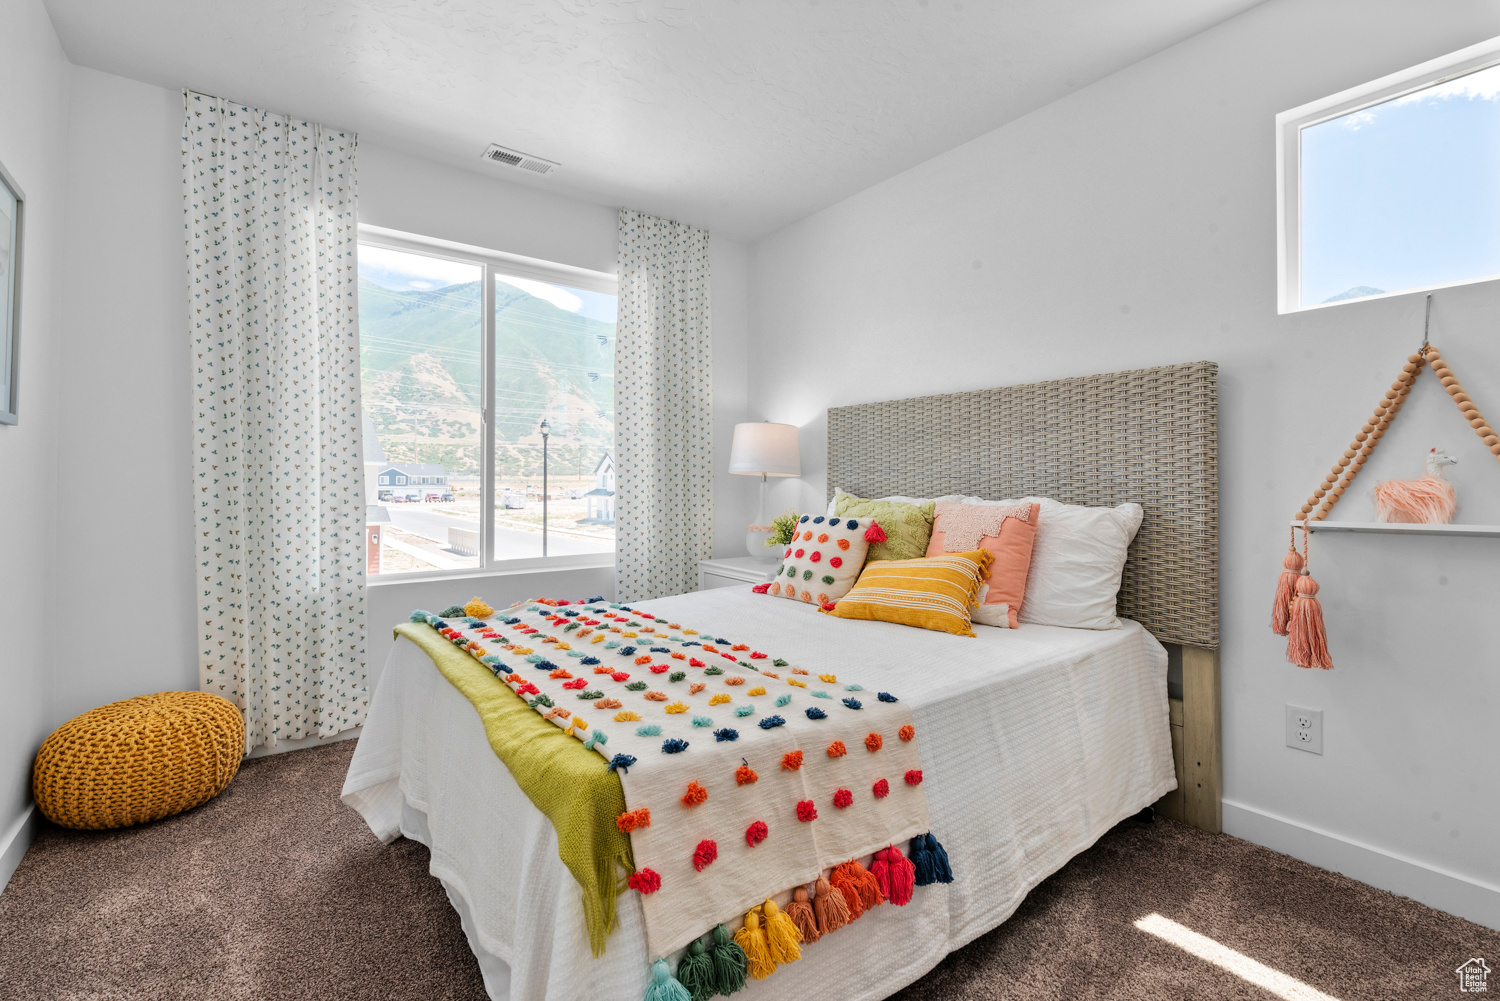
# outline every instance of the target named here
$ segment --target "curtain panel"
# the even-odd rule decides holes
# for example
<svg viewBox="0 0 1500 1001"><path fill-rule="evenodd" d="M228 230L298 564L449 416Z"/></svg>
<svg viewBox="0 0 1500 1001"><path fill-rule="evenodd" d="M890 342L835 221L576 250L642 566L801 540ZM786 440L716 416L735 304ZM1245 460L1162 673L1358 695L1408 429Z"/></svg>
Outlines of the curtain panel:
<svg viewBox="0 0 1500 1001"><path fill-rule="evenodd" d="M368 702L365 654L364 494L357 305L355 135L282 117L190 91L184 93L183 155L186 247L192 353L194 535L198 592L200 688L233 701L246 717L247 747L337 733L362 723Z"/></svg>
<svg viewBox="0 0 1500 1001"><path fill-rule="evenodd" d="M619 218L616 370L616 600L637 601L696 589L698 562L712 554L713 479L709 237L708 231L622 208Z"/></svg>

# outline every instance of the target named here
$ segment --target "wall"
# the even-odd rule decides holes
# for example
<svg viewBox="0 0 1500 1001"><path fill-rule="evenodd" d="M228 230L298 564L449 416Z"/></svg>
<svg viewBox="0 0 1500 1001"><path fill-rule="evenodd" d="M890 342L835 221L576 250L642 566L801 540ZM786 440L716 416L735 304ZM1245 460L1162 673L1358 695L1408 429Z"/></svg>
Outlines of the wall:
<svg viewBox="0 0 1500 1001"><path fill-rule="evenodd" d="M197 687L190 483L190 361L185 338L186 299L181 222L180 93L64 63L73 95L66 111L68 151L66 237L72 271L89 275L88 295L60 295L68 358L60 383L61 415L53 430L60 444L40 450L48 459L57 452L56 494L38 478L37 510L7 525L55 519L57 528L25 535L39 569L58 567L57 600L88 596L90 617L111 640L110 658L66 658L55 673L49 709L26 710L44 734L62 720L101 703L146 692ZM616 209L546 194L362 142L359 161L361 221L612 273L615 267ZM415 607L450 603L458 587L500 602L542 593L612 594L612 568L531 574L502 574L480 583L379 583L370 587L367 651L374 681L391 646L390 627ZM731 426L743 407L747 252L743 245L715 238L716 394L731 405L715 415L725 467ZM16 757L29 759L37 741L27 737ZM53 556L43 561L43 541L56 535Z"/></svg>
<svg viewBox="0 0 1500 1001"><path fill-rule="evenodd" d="M18 425L0 427L0 601L14 625L6 629L0 661L0 889L5 885L29 842L34 815L30 807L30 768L37 747L49 731L48 688L53 642L44 628L20 624L20 615L45 613L58 560L55 504L59 408L55 390L59 335L53 291L59 268L64 190L62 180L69 79L67 63L40 0L0 0L0 133L0 160L27 197L21 299Z"/></svg>
<svg viewBox="0 0 1500 1001"><path fill-rule="evenodd" d="M1500 542L1316 536L1313 555L1338 668L1324 674L1291 668L1266 623L1290 517L1343 449L1420 339L1422 298L1414 295L1281 317L1276 314L1274 114L1500 33L1500 7L1490 3L1445 3L1440 19L1423 5L1345 0L1275 0L770 236L752 247L750 384L755 416L803 424L804 478L777 485L776 503L823 503L826 407L1207 358L1221 363L1221 533L1225 829L1494 926L1500 926L1500 805L1492 781L1500 750L1497 598ZM1500 523L1500 470L1427 374L1339 515L1370 519L1369 486L1380 479L1419 475L1421 453L1434 444L1455 449L1462 521ZM1500 416L1500 286L1491 282L1437 293L1432 336L1483 409ZM1325 753L1320 757L1284 747L1284 703L1324 709ZM779 360L819 352L825 364L792 367Z"/></svg>

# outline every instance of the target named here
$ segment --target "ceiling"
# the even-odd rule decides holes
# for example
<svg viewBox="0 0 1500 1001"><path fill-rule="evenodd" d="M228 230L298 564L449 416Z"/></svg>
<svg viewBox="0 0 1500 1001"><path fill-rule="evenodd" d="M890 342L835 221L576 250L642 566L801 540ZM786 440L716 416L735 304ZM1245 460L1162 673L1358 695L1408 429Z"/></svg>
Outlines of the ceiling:
<svg viewBox="0 0 1500 1001"><path fill-rule="evenodd" d="M364 139L537 188L682 219L743 240L764 235L1020 116L1255 5L1253 0L480 0L44 0L65 49L75 63L175 89L184 86L252 105L358 131ZM479 154L492 141L558 162L562 169L543 179L480 161Z"/></svg>

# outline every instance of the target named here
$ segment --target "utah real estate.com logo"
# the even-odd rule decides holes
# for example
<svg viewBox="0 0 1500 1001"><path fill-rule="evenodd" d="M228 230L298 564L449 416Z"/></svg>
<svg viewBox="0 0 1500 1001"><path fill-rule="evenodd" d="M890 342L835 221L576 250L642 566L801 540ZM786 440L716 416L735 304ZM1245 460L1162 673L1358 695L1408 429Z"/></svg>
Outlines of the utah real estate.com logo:
<svg viewBox="0 0 1500 1001"><path fill-rule="evenodd" d="M1483 958L1472 958L1456 969L1459 980L1459 988L1461 992L1488 992L1487 977L1491 971L1485 962Z"/></svg>

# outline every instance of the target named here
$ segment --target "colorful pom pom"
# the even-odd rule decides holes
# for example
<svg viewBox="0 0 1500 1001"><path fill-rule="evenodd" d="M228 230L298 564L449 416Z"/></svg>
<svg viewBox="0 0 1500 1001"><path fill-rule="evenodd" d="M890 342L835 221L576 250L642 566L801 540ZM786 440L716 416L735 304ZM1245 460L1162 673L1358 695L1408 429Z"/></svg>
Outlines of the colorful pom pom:
<svg viewBox="0 0 1500 1001"><path fill-rule="evenodd" d="M685 750L689 747L689 742L679 738L671 738L663 742L662 749L662 753L679 753Z"/></svg>
<svg viewBox="0 0 1500 1001"><path fill-rule="evenodd" d="M889 703L893 703L899 701L894 695L886 692L879 692L877 695L879 701Z"/></svg>
<svg viewBox="0 0 1500 1001"><path fill-rule="evenodd" d="M705 802L708 797L708 791L696 781L689 781L685 793L679 800L687 807L691 808Z"/></svg>
<svg viewBox="0 0 1500 1001"><path fill-rule="evenodd" d="M647 895L656 892L661 886L661 876L650 868L642 868L631 874L627 881L630 888ZM662 966L666 966L663 961Z"/></svg>
<svg viewBox="0 0 1500 1001"><path fill-rule="evenodd" d="M652 737L660 735L662 731L660 726L656 724L649 724L637 728L636 735L644 737Z"/></svg>
<svg viewBox="0 0 1500 1001"><path fill-rule="evenodd" d="M707 716L694 715L691 720L693 727L711 727L713 724L713 720Z"/></svg>
<svg viewBox="0 0 1500 1001"><path fill-rule="evenodd" d="M782 759L781 766L782 770L793 771L799 770L803 763L803 753L800 749L785 753Z"/></svg>
<svg viewBox="0 0 1500 1001"><path fill-rule="evenodd" d="M913 769L906 772L904 777L906 784L913 786L920 785L923 780L923 774L921 770Z"/></svg>
<svg viewBox="0 0 1500 1001"><path fill-rule="evenodd" d="M847 751L846 746L842 740L836 740L831 743L827 749L827 756L831 758L838 758L846 755Z"/></svg>
<svg viewBox="0 0 1500 1001"><path fill-rule="evenodd" d="M758 781L758 775L748 764L747 760L742 757L742 765L736 769L736 784L742 786L748 784L752 784Z"/></svg>
<svg viewBox="0 0 1500 1001"><path fill-rule="evenodd" d="M757 724L763 729L769 729L780 726L785 725L786 722L784 718L778 715L772 715L760 720Z"/></svg>
<svg viewBox="0 0 1500 1001"><path fill-rule="evenodd" d="M752 703L736 707L735 713L737 717L746 717L754 714L755 708Z"/></svg>
<svg viewBox="0 0 1500 1001"><path fill-rule="evenodd" d="M768 835L768 826L762 821L756 820L749 825L745 833L745 839L748 846L753 847L765 840Z"/></svg>
<svg viewBox="0 0 1500 1001"><path fill-rule="evenodd" d="M717 859L718 855L716 842L710 839L703 839L696 847L693 857L693 865L696 871L700 872Z"/></svg>
<svg viewBox="0 0 1500 1001"><path fill-rule="evenodd" d="M633 811L628 811L619 815L616 820L617 827L624 833L629 833L635 829L649 827L651 823L650 809L643 807Z"/></svg>
<svg viewBox="0 0 1500 1001"><path fill-rule="evenodd" d="M841 809L847 808L852 802L852 793L847 789L840 788L834 793L833 802L835 807Z"/></svg>
<svg viewBox="0 0 1500 1001"><path fill-rule="evenodd" d="M714 738L719 742L732 741L739 739L738 731L731 728L723 728L713 731Z"/></svg>
<svg viewBox="0 0 1500 1001"><path fill-rule="evenodd" d="M900 739L906 743L914 739L915 733L914 726L907 724L902 726L898 732Z"/></svg>
<svg viewBox="0 0 1500 1001"><path fill-rule="evenodd" d="M876 799L885 798L889 793L889 782L884 778L880 778L872 785L872 793Z"/></svg>
<svg viewBox="0 0 1500 1001"><path fill-rule="evenodd" d="M865 739L865 745L870 752L875 752L880 750L883 746L883 740L882 735L877 732L871 732Z"/></svg>
<svg viewBox="0 0 1500 1001"><path fill-rule="evenodd" d="M620 753L614 756L607 766L609 770L624 772L628 774L628 767L636 764L637 759L633 756L628 754Z"/></svg>
<svg viewBox="0 0 1500 1001"><path fill-rule="evenodd" d="M809 822L817 818L817 814L816 807L812 800L803 800L797 802L796 809L796 814L799 821L804 822Z"/></svg>
<svg viewBox="0 0 1500 1001"><path fill-rule="evenodd" d="M827 719L827 714L821 708L815 707L810 707L805 710L806 717L811 720Z"/></svg>
<svg viewBox="0 0 1500 1001"><path fill-rule="evenodd" d="M842 700L845 706L851 709L858 710L862 709L862 703L858 700L852 697L847 697Z"/></svg>

